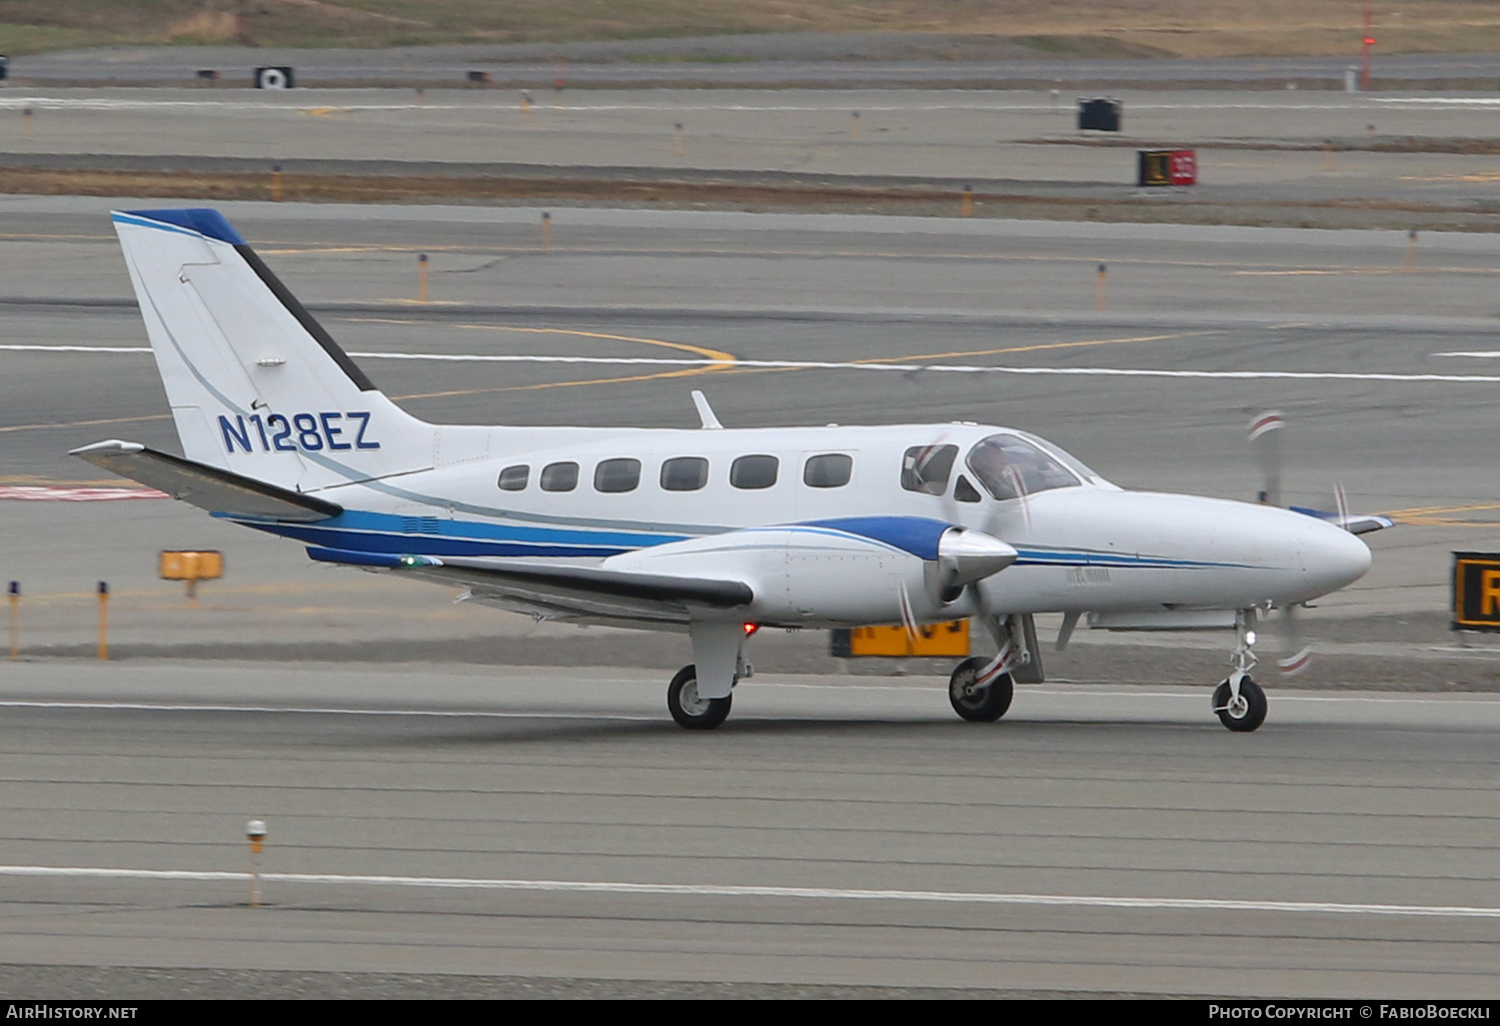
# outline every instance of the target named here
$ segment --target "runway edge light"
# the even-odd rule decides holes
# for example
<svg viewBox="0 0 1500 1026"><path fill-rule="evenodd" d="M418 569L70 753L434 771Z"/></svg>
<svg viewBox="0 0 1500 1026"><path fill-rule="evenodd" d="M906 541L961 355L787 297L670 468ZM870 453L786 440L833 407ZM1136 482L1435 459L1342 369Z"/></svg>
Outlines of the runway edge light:
<svg viewBox="0 0 1500 1026"><path fill-rule="evenodd" d="M9 612L9 660L16 661L19 657L19 615L20 583L13 579L9 584L8 590Z"/></svg>
<svg viewBox="0 0 1500 1026"><path fill-rule="evenodd" d="M107 614L109 594L109 587L107 582L100 580L97 585L98 607L98 637L97 658L101 661L108 661L107 622Z"/></svg>
<svg viewBox="0 0 1500 1026"><path fill-rule="evenodd" d="M259 856L263 850L263 843L267 834L267 828L265 822L261 820L250 820L247 825L246 829L251 851L250 896L250 905L257 908L260 904L259 895Z"/></svg>

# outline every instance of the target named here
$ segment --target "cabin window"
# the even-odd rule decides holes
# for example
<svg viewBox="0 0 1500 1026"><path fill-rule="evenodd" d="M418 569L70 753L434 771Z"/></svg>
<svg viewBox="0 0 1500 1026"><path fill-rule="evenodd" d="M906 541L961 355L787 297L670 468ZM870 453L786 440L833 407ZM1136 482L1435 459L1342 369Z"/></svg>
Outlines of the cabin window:
<svg viewBox="0 0 1500 1026"><path fill-rule="evenodd" d="M735 459L731 466L730 479L731 485L740 489L762 489L772 487L777 481L779 465L778 457L768 455L747 455Z"/></svg>
<svg viewBox="0 0 1500 1026"><path fill-rule="evenodd" d="M960 474L954 487L954 496L956 500L969 503L977 503L981 501L982 497L978 490L971 484L966 476Z"/></svg>
<svg viewBox="0 0 1500 1026"><path fill-rule="evenodd" d="M901 485L905 490L934 495L945 495L952 468L958 453L958 446L950 444L919 446L908 448L903 457L901 473Z"/></svg>
<svg viewBox="0 0 1500 1026"><path fill-rule="evenodd" d="M594 478L594 487L598 492L617 493L633 491L638 487L642 465L640 460L631 458L617 458L600 462L596 467Z"/></svg>
<svg viewBox="0 0 1500 1026"><path fill-rule="evenodd" d="M663 490L672 491L692 491L701 489L706 486L708 475L708 459L699 457L679 457L666 460L662 465L660 473L660 485Z"/></svg>
<svg viewBox="0 0 1500 1026"><path fill-rule="evenodd" d="M997 499L1010 499L1051 489L1080 486L1080 480L1059 461L1031 443L1015 435L997 434L982 440L968 454L967 463L981 483Z"/></svg>
<svg viewBox="0 0 1500 1026"><path fill-rule="evenodd" d="M529 465L518 465L509 467L501 471L498 480L498 486L501 490L510 491L521 491L526 488L529 480Z"/></svg>
<svg viewBox="0 0 1500 1026"><path fill-rule="evenodd" d="M823 454L808 458L804 466L803 480L807 486L815 488L831 488L842 487L850 482L852 471L852 457L845 454Z"/></svg>
<svg viewBox="0 0 1500 1026"><path fill-rule="evenodd" d="M558 462L546 466L542 471L540 477L540 486L543 491L556 492L565 492L573 490L577 487L579 466L576 462Z"/></svg>

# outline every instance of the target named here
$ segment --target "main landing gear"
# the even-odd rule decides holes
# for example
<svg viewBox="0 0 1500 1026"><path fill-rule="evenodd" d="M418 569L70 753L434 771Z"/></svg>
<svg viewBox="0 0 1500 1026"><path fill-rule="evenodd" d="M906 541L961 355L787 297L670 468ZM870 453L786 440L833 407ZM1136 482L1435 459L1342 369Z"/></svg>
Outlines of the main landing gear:
<svg viewBox="0 0 1500 1026"><path fill-rule="evenodd" d="M1235 669L1215 690L1213 696L1213 709L1225 727L1232 731L1247 732L1256 730L1264 721L1267 711L1267 701L1264 691L1249 675L1257 661L1252 650L1256 640L1254 629L1254 610L1240 610L1236 616L1236 628L1237 644L1231 660Z"/></svg>
<svg viewBox="0 0 1500 1026"><path fill-rule="evenodd" d="M668 709L676 723L689 730L711 730L723 723L731 709L733 688L738 681L751 676L751 668L744 658L744 640L754 627L737 622L693 621L689 629L695 662L682 668L672 679L667 692Z"/></svg>
<svg viewBox="0 0 1500 1026"><path fill-rule="evenodd" d="M994 658L972 657L957 665L950 678L948 692L951 706L961 718L973 722L994 722L1004 716L1012 702L1015 683L1040 683L1043 678L1034 628L1028 616L992 617L984 617L982 622L996 642L998 653Z"/></svg>
<svg viewBox="0 0 1500 1026"><path fill-rule="evenodd" d="M1010 706L1013 695L1013 677L1008 673L991 674L987 683L980 683L991 661L981 657L971 657L958 665L950 677L948 690L950 702L955 712L963 719L976 722L994 722L1003 716Z"/></svg>
<svg viewBox="0 0 1500 1026"><path fill-rule="evenodd" d="M728 716L731 708L732 695L716 699L706 699L699 696L696 666L691 664L682 668L674 677L669 685L667 693L667 704L673 719L683 728L695 730L710 730L720 725Z"/></svg>

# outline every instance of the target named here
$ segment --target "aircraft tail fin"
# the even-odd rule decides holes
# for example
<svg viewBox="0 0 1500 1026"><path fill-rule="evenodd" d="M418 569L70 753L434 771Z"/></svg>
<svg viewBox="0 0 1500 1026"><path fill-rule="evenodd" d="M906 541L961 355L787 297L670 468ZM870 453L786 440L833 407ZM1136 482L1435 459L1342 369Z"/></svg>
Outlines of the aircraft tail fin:
<svg viewBox="0 0 1500 1026"><path fill-rule="evenodd" d="M376 387L216 210L200 208L114 212L113 218L186 457L290 490L304 491L431 467L437 429L400 409Z"/></svg>

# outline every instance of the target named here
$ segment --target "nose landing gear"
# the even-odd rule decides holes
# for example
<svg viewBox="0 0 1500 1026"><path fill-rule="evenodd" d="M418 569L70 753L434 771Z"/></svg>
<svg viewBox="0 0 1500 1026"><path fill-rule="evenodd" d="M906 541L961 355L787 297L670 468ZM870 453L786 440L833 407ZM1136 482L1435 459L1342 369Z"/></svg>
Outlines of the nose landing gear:
<svg viewBox="0 0 1500 1026"><path fill-rule="evenodd" d="M1249 675L1257 661L1253 649L1256 639L1253 608L1238 611L1236 618L1237 645L1231 659L1235 670L1213 691L1213 709L1225 727L1232 731L1247 732L1256 730L1264 721L1267 711L1267 700L1263 690Z"/></svg>

